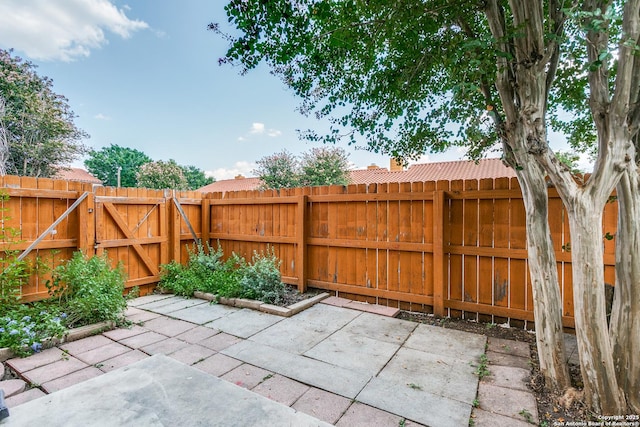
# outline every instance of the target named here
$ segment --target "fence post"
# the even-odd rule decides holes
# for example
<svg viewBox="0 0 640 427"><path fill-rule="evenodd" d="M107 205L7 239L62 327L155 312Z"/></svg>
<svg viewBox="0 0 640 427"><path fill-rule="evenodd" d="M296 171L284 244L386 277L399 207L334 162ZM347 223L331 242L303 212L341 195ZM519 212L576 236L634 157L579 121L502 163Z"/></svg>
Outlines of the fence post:
<svg viewBox="0 0 640 427"><path fill-rule="evenodd" d="M444 274L444 211L445 195L443 190L435 190L433 198L433 256L434 260L433 265L433 281L434 285L433 306L435 316L444 316L444 299L446 292L446 286Z"/></svg>
<svg viewBox="0 0 640 427"><path fill-rule="evenodd" d="M307 205L308 199L307 195L300 195L298 198L296 221L296 248L296 270L298 270L298 289L300 293L304 293L307 288L307 240L306 236L307 228L306 220L307 214Z"/></svg>
<svg viewBox="0 0 640 427"><path fill-rule="evenodd" d="M169 262L174 261L181 264L181 217L177 207L171 198L176 197L175 193L166 197L166 204L168 213L167 217L168 221L169 247Z"/></svg>
<svg viewBox="0 0 640 427"><path fill-rule="evenodd" d="M201 229L201 241L206 252L210 243L210 206L210 199L206 198L207 196L203 194L202 197L203 197L201 205L201 222L202 220Z"/></svg>
<svg viewBox="0 0 640 427"><path fill-rule="evenodd" d="M96 222L95 213L95 197L93 192L89 192L86 198L78 208L79 229L77 249L83 252L88 257L95 255Z"/></svg>

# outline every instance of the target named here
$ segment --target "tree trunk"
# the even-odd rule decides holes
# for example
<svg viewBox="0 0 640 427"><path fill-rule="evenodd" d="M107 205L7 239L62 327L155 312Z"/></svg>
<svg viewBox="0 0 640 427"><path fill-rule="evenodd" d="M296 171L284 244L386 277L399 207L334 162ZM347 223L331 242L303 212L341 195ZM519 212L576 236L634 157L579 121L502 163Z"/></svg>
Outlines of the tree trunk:
<svg viewBox="0 0 640 427"><path fill-rule="evenodd" d="M640 189L638 172L635 167L625 172L617 186L618 210L618 226L616 236L616 281L614 299L609 330L611 339L615 369L619 386L623 389L630 411L640 414L640 253Z"/></svg>
<svg viewBox="0 0 640 427"><path fill-rule="evenodd" d="M603 207L600 203L595 203L593 197L585 193L574 196L567 204L572 243L573 283L576 331L581 370L584 384L585 397L588 405L598 413L609 415L618 415L626 413L626 405L624 395L618 384L607 327L604 288L603 239L601 226Z"/></svg>
<svg viewBox="0 0 640 427"><path fill-rule="evenodd" d="M528 262L532 284L537 347L541 372L544 376L546 385L555 392L562 392L570 386L570 377L567 363L562 322L562 302L559 287L555 254L548 221L548 198L547 185L542 172L536 164L527 162L517 174L522 189L523 199L525 204L528 253Z"/></svg>

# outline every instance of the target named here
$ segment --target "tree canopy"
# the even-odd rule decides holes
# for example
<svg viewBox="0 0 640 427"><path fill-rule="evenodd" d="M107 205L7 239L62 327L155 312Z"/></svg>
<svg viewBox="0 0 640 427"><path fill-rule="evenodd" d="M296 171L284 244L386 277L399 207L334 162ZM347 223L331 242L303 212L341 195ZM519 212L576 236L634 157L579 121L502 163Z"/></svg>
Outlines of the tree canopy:
<svg viewBox="0 0 640 427"><path fill-rule="evenodd" d="M348 184L348 171L349 167L348 156L344 149L335 147L321 147L312 149L301 154L301 159L286 150L272 155L266 156L257 161L258 168L253 171L262 181L262 188L269 189L292 188L302 186L343 185Z"/></svg>
<svg viewBox="0 0 640 427"><path fill-rule="evenodd" d="M37 75L35 65L16 56L12 56L12 51L0 50L0 172L23 176L52 177L60 167L65 167L85 152L85 148L81 141L88 136L74 124L75 116L65 97L54 92L52 79Z"/></svg>
<svg viewBox="0 0 640 427"><path fill-rule="evenodd" d="M89 172L102 181L105 186L117 186L118 181L117 179L119 167L120 169L120 187L137 187L137 174L141 166L152 161L150 157L144 153L138 150L113 144L98 150L90 150L88 159L83 161Z"/></svg>
<svg viewBox="0 0 640 427"><path fill-rule="evenodd" d="M187 183L187 190L196 190L209 184L213 183L216 180L212 177L207 177L204 171L194 166L191 165L187 166L181 166L182 171Z"/></svg>
<svg viewBox="0 0 640 427"><path fill-rule="evenodd" d="M140 187L155 189L165 189L186 190L188 185L181 166L180 166L172 159L166 162L164 161L152 161L141 166L137 174L137 186Z"/></svg>

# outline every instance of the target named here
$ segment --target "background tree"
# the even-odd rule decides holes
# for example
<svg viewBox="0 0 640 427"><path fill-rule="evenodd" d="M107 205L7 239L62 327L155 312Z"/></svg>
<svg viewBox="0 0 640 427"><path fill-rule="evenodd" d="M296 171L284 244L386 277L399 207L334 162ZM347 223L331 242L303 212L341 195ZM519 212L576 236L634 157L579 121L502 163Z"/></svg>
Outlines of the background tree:
<svg viewBox="0 0 640 427"><path fill-rule="evenodd" d="M335 147L322 147L318 148L314 148L309 151L302 154L300 185L305 186L340 185L346 185L349 181L348 171L349 167L348 156L344 149Z"/></svg>
<svg viewBox="0 0 640 427"><path fill-rule="evenodd" d="M283 151L272 155L266 156L256 162L258 166L253 172L262 180L261 188L268 189L293 188L299 186L300 178L300 167L298 159L291 153L284 149Z"/></svg>
<svg viewBox="0 0 640 427"><path fill-rule="evenodd" d="M0 50L0 110L0 145L0 151L4 150L0 156L0 161L5 161L0 170L13 175L49 177L54 175L60 167L65 167L85 152L85 147L80 141L88 136L74 125L75 115L69 106L67 98L53 92L51 79L37 75L34 64L11 55L12 51Z"/></svg>
<svg viewBox="0 0 640 427"><path fill-rule="evenodd" d="M532 284L540 368L549 386L560 392L570 384L564 348L556 259L547 217L548 201L546 176L554 184L565 205L571 229L576 330L586 401L595 411L611 414L640 412L640 358L631 356L640 350L640 258L639 187L636 146L640 124L640 68L638 39L640 0L567 2L556 0L520 2L441 0L409 0L401 2L347 0L339 1L307 0L232 0L226 7L230 23L239 29L239 36L226 36L232 45L220 64L241 62L246 72L264 60L302 100L301 111L331 120L331 131L324 137L308 131L307 138L332 142L347 134L352 144L364 138L370 150L408 159L455 144L467 146L470 157L478 158L497 144L502 150L504 161L513 167L521 187L526 211L527 249ZM607 331L603 284L602 211L614 187L622 191L616 261L617 282L611 330ZM592 142L596 160L592 175L584 182L578 181L551 150L547 137L547 126L566 133L570 141ZM560 111L575 113L569 120L562 121Z"/></svg>
<svg viewBox="0 0 640 427"><path fill-rule="evenodd" d="M182 169L175 161L171 159L167 162L161 161L155 161L147 163L141 166L137 175L137 187L156 189L168 189L183 190L187 189L187 182Z"/></svg>
<svg viewBox="0 0 640 427"><path fill-rule="evenodd" d="M144 153L138 150L111 144L110 146L101 148L100 150L90 150L88 157L84 164L88 171L102 181L105 186L117 186L117 181L118 167L122 168L120 172L121 183L121 187L136 187L137 183L137 173L141 166L152 161L152 159Z"/></svg>
<svg viewBox="0 0 640 427"><path fill-rule="evenodd" d="M196 190L216 181L213 177L207 177L204 171L194 166L188 165L190 166L181 166L182 171L185 178L187 182L187 190Z"/></svg>

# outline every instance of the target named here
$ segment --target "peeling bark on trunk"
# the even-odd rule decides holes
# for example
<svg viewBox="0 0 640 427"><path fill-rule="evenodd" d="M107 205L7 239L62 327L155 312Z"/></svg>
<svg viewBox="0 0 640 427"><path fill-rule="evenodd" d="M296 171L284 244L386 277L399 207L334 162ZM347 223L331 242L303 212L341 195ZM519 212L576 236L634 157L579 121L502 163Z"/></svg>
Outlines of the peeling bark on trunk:
<svg viewBox="0 0 640 427"><path fill-rule="evenodd" d="M613 360L611 343L607 329L605 299L603 283L604 275L602 233L601 228L593 225L602 224L603 206L583 194L582 197L575 197L567 204L572 240L572 249L574 300L577 342L587 404L599 413L610 415L618 415L626 413L627 408L623 392L618 385L617 376Z"/></svg>
<svg viewBox="0 0 640 427"><path fill-rule="evenodd" d="M613 307L609 331L611 339L614 365L617 375L618 383L625 393L629 408L632 412L640 414L640 189L638 173L636 169L630 169L623 176L617 187L618 207L618 226L616 236L616 282Z"/></svg>
<svg viewBox="0 0 640 427"><path fill-rule="evenodd" d="M542 171L534 164L528 162L517 174L522 190L526 213L526 218L528 253L528 262L532 284L536 333L536 341L539 358L540 370L544 377L546 385L556 393L563 392L570 384L570 377L566 357L562 323L561 299L557 271L555 254L548 221L548 201L547 186Z"/></svg>

